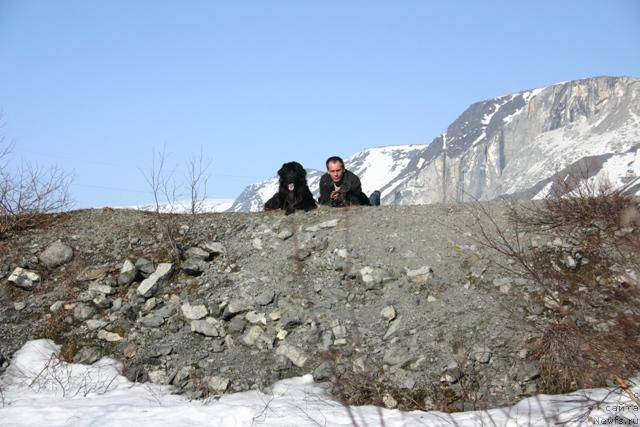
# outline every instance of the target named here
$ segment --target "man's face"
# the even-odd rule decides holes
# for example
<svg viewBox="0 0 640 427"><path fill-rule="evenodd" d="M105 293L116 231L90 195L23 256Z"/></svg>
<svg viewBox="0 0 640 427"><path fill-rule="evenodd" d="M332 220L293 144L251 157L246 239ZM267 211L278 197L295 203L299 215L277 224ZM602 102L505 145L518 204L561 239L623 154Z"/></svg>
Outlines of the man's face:
<svg viewBox="0 0 640 427"><path fill-rule="evenodd" d="M342 164L338 161L333 161L335 162L329 162L327 171L331 177L333 182L337 184L341 181L344 173L344 169Z"/></svg>

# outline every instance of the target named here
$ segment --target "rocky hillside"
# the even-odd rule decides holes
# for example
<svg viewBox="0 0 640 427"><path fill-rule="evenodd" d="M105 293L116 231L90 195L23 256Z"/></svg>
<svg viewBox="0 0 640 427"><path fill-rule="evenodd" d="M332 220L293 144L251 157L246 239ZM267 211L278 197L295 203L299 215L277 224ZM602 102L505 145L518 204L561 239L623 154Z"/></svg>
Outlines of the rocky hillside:
<svg viewBox="0 0 640 427"><path fill-rule="evenodd" d="M345 160L346 167L360 175L366 193L377 189L381 191L384 204L422 204L453 201L490 200L500 196L510 196L523 199L540 197L551 189L553 183L571 174L580 178L608 179L617 187L626 186L631 194L640 192L640 158L637 151L640 146L640 80L628 77L599 77L567 82L474 103L440 135L427 145L405 145L373 148L362 151ZM273 178L246 188L232 206L231 211L259 211L263 203L277 189L277 179ZM310 187L316 191L318 171L310 171Z"/></svg>
<svg viewBox="0 0 640 427"><path fill-rule="evenodd" d="M274 380L312 372L318 381L342 379L347 372L379 372L386 384L408 392L422 390L435 403L448 393L461 393L468 378L478 384L478 406L505 404L536 391L537 366L527 357L530 332L521 319L539 316L544 310L526 305L527 286L519 279L500 274L489 265L490 256L471 243L466 228L473 220L466 205L441 205L338 209L325 208L285 217L280 213L215 214L166 216L159 228L154 215L145 212L107 209L79 211L52 217L40 228L25 231L0 242L0 353L5 360L28 339L49 336L62 345L66 359L90 364L105 354L121 360L128 378L173 385L176 389L195 396L269 386ZM167 230L176 230L174 241L182 259L174 260Z"/></svg>

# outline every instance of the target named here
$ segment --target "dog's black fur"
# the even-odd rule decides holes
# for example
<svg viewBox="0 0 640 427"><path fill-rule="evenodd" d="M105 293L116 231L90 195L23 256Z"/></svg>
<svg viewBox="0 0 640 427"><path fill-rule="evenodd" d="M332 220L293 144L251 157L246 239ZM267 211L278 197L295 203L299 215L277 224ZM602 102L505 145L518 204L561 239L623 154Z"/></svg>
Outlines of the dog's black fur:
<svg viewBox="0 0 640 427"><path fill-rule="evenodd" d="M306 171L300 163L295 162L284 163L278 172L279 178L279 191L264 204L264 210L270 210L283 209L286 215L293 213L296 209L308 211L317 207L316 203L308 187L306 180Z"/></svg>

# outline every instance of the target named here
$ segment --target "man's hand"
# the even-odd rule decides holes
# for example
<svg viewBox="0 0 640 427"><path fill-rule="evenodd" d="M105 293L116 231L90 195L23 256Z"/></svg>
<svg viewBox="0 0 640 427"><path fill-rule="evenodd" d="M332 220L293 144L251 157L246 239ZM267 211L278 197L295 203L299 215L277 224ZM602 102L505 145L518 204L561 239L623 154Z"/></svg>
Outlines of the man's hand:
<svg viewBox="0 0 640 427"><path fill-rule="evenodd" d="M338 203L343 201L343 195L341 192L337 191L333 191L330 195L330 199L333 201Z"/></svg>

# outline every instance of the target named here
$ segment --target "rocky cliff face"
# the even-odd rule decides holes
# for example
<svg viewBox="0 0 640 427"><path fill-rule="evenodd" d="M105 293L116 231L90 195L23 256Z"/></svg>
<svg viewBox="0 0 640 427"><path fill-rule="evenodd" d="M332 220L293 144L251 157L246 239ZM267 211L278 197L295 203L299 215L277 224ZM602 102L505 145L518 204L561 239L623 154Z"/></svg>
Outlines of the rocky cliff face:
<svg viewBox="0 0 640 427"><path fill-rule="evenodd" d="M505 195L517 195L521 198L531 198L543 195L554 179L563 178L570 171L586 178L609 178L615 186L628 185L640 172L640 164L637 152L640 142L640 81L630 78L599 77L558 84L546 88L527 91L474 104L453 123L444 134L435 139L424 154L424 166L409 173L391 196L387 196L386 201L404 204L432 203L445 201L486 200ZM587 158L599 160L587 162Z"/></svg>
<svg viewBox="0 0 640 427"><path fill-rule="evenodd" d="M640 80L628 77L598 77L567 82L474 103L439 136L428 145L403 145L372 148L359 152L345 160L346 167L359 175L365 192L381 190L383 204L424 204L449 201L488 200L504 195L524 199L541 197L552 188L554 182L566 178L567 174L597 180L608 179L616 187L626 186L633 193L640 191L640 158L637 153L640 145ZM259 210L266 199L272 195L277 187L277 178L247 187L232 207L232 211ZM310 188L316 191L320 171L310 171Z"/></svg>

